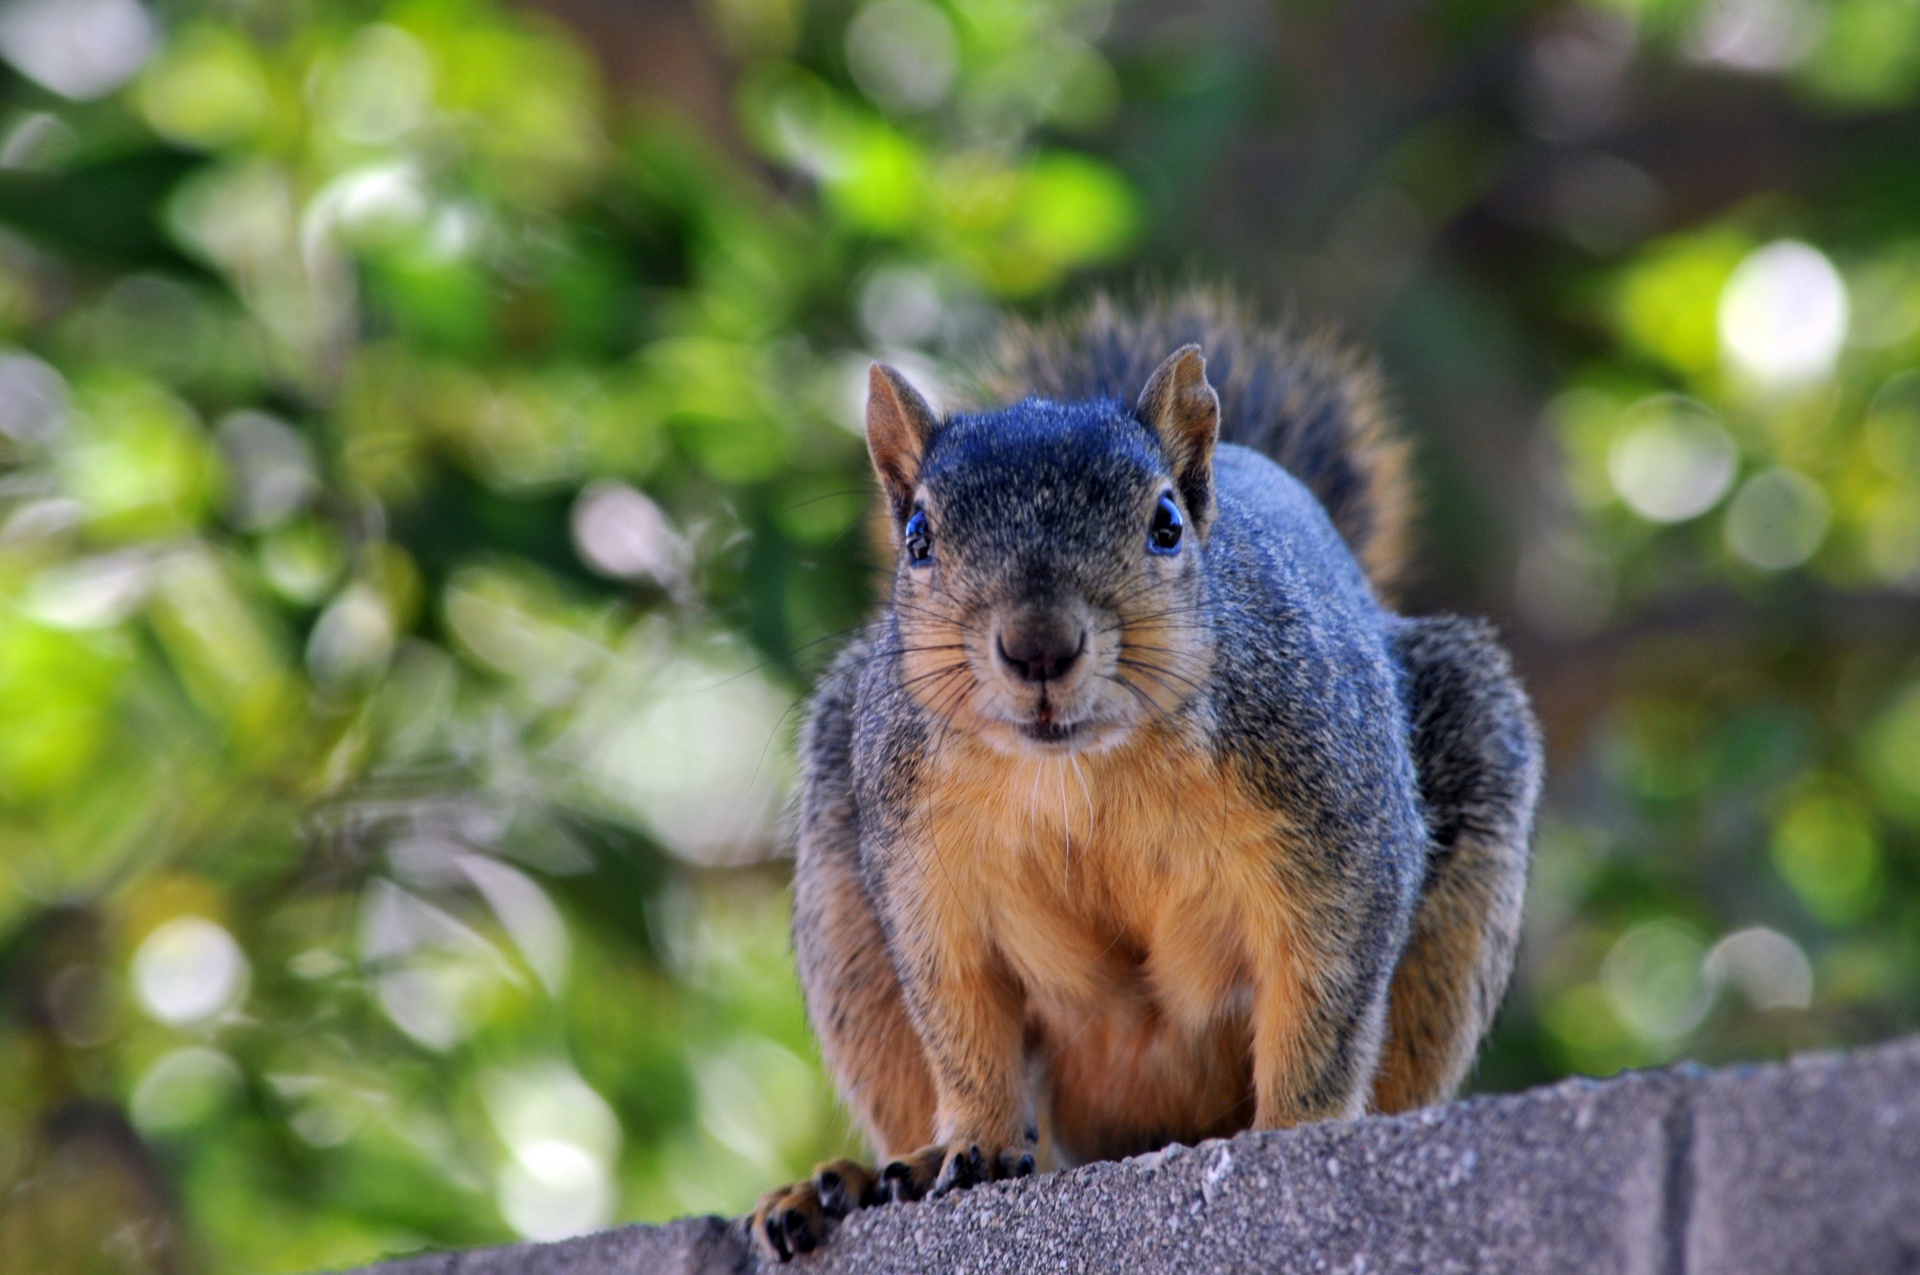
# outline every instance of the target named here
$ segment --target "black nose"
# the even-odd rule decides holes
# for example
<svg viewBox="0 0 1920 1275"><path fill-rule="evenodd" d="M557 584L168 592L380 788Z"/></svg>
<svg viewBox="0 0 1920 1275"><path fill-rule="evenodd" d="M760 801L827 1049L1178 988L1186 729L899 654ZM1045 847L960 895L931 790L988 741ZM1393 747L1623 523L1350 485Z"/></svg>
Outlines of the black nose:
<svg viewBox="0 0 1920 1275"><path fill-rule="evenodd" d="M1084 652L1086 641L1085 630L1047 623L1031 623L1007 627L996 639L996 650L1001 661L1020 679L1031 682L1045 682L1063 677Z"/></svg>

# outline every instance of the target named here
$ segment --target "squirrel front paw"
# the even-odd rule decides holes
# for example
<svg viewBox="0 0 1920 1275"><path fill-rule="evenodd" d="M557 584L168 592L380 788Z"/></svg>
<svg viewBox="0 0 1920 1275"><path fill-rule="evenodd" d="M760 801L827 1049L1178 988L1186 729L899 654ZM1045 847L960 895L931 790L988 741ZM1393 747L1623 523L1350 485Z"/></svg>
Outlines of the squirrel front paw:
<svg viewBox="0 0 1920 1275"><path fill-rule="evenodd" d="M881 1199L900 1202L939 1197L977 1184L1031 1176L1036 1168L1032 1151L1024 1147L992 1148L976 1143L933 1144L911 1154L889 1162L881 1169L877 1190Z"/></svg>
<svg viewBox="0 0 1920 1275"><path fill-rule="evenodd" d="M826 1219L845 1217L856 1209L880 1204L935 1198L982 1183L1026 1177L1035 1173L1035 1155L1025 1147L988 1149L977 1143L935 1144L887 1163L877 1174L855 1161L840 1159L820 1164L809 1179L767 1191L746 1221L753 1244L766 1260L784 1263L797 1254L811 1252L824 1240Z"/></svg>
<svg viewBox="0 0 1920 1275"><path fill-rule="evenodd" d="M787 1262L793 1255L812 1251L824 1239L825 1219L843 1217L858 1208L882 1202L889 1197L877 1192L878 1181L871 1170L853 1161L840 1159L818 1165L809 1179L765 1192L747 1221L754 1245L767 1260Z"/></svg>

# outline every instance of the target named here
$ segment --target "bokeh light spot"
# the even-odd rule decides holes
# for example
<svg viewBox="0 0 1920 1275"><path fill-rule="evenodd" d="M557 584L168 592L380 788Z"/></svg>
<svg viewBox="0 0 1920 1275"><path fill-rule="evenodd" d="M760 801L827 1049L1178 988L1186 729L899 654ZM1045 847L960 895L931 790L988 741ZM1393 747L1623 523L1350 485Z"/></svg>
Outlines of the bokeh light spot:
<svg viewBox="0 0 1920 1275"><path fill-rule="evenodd" d="M0 54L30 80L73 100L92 100L112 91L134 75L152 52L158 32L146 9L135 0L13 0L0 11Z"/></svg>
<svg viewBox="0 0 1920 1275"><path fill-rule="evenodd" d="M1811 558L1824 540L1830 520L1829 504L1820 487L1804 474L1782 467L1758 474L1745 484L1728 507L1725 530L1728 547L1739 559L1762 570L1777 571L1797 566Z"/></svg>
<svg viewBox="0 0 1920 1275"><path fill-rule="evenodd" d="M504 1218L524 1237L547 1240L583 1233L611 1222L616 1199L612 1175L623 1139L618 1119L608 1103L566 1063L555 1061L488 1073L482 1080L482 1095L495 1128L511 1155L498 1176L496 1199Z"/></svg>
<svg viewBox="0 0 1920 1275"><path fill-rule="evenodd" d="M151 1064L135 1084L129 1102L129 1115L136 1127L146 1134L168 1133L189 1127L209 1117L241 1089L242 1077L239 1068L227 1054L206 1047L192 1046L170 1051Z"/></svg>
<svg viewBox="0 0 1920 1275"><path fill-rule="evenodd" d="M865 6L848 26L845 38L848 70L861 90L880 106L900 111L922 111L939 104L951 91L958 69L958 46L951 22L940 8L923 0L877 0Z"/></svg>
<svg viewBox="0 0 1920 1275"><path fill-rule="evenodd" d="M1845 284L1828 258L1813 246L1785 239L1755 250L1737 266L1720 294L1718 324L1723 351L1735 370L1762 387L1787 388L1826 378L1832 371L1848 331L1849 303Z"/></svg>
<svg viewBox="0 0 1920 1275"><path fill-rule="evenodd" d="M1716 943L1705 958L1703 969L1712 982L1734 986L1754 1009L1808 1008L1813 1000L1814 974L1807 955L1795 941L1769 927L1755 926L1729 934Z"/></svg>
<svg viewBox="0 0 1920 1275"><path fill-rule="evenodd" d="M65 380L55 369L37 357L17 351L0 353L0 433L20 443L37 443L50 440L65 422L68 400Z"/></svg>
<svg viewBox="0 0 1920 1275"><path fill-rule="evenodd" d="M1717 504L1733 483L1738 460L1738 449L1709 409L1695 401L1675 396L1662 396L1637 405L1628 415L1633 422L1608 452L1608 474L1623 502L1649 521L1668 523L1695 518Z"/></svg>
<svg viewBox="0 0 1920 1275"><path fill-rule="evenodd" d="M364 583L352 584L321 613L310 635L307 651L307 665L319 684L335 686L371 677L386 667L394 648L396 629L390 610L377 591Z"/></svg>
<svg viewBox="0 0 1920 1275"><path fill-rule="evenodd" d="M230 933L222 926L201 916L182 916L161 924L142 941L134 956L132 971L138 1003L156 1020L173 1025L186 1025L210 1019L233 1004L243 995L248 973L247 960Z"/></svg>
<svg viewBox="0 0 1920 1275"><path fill-rule="evenodd" d="M425 119L432 105L433 67L427 52L413 36L393 25L379 24L366 27L354 40L341 63L318 84L317 103L336 133L352 142L380 144L395 140Z"/></svg>
<svg viewBox="0 0 1920 1275"><path fill-rule="evenodd" d="M1621 1022L1642 1039L1659 1044L1675 1041L1700 1025L1711 1005L1711 991L1702 972L1706 946L1691 928L1669 919L1639 923L1625 931L1610 948L1601 967L1601 985Z"/></svg>
<svg viewBox="0 0 1920 1275"><path fill-rule="evenodd" d="M1686 49L1689 56L1699 61L1755 73L1778 72L1799 64L1812 51L1820 35L1825 13L1805 0L1709 0L1699 11L1697 22Z"/></svg>
<svg viewBox="0 0 1920 1275"><path fill-rule="evenodd" d="M1871 814L1845 793L1815 786L1792 803L1775 824L1771 842L1772 858L1777 869L1815 916L1830 923L1844 924L1865 915L1877 903L1881 874L1881 849Z"/></svg>
<svg viewBox="0 0 1920 1275"><path fill-rule="evenodd" d="M681 582L689 565L690 550L657 505L640 491L620 482L604 481L588 485L577 498L572 509L571 528L576 550L587 565L603 576L625 580L651 580L669 588Z"/></svg>

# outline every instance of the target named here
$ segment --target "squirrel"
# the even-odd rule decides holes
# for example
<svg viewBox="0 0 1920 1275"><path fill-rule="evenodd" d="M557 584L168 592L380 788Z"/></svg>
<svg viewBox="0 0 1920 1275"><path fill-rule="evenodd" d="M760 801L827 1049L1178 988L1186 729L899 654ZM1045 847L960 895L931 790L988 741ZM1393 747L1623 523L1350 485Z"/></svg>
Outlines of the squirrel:
<svg viewBox="0 0 1920 1275"><path fill-rule="evenodd" d="M970 1185L1239 1132L1406 1110L1448 1099L1465 1076L1502 998L1515 958L1542 753L1530 705L1489 625L1465 618L1401 618L1382 602L1403 565L1412 506L1403 444L1388 425L1375 372L1331 344L1260 325L1222 293L1190 292L1129 311L1104 298L1059 323L1012 325L982 383L995 406L940 417L897 370L873 364L865 426L894 558L888 601L829 668L807 708L797 809L793 942L806 1004L830 1074L878 1153L882 1168L840 1159L764 1196L746 1222L763 1256L783 1261L822 1242L826 1220L865 1205L943 1195Z"/></svg>

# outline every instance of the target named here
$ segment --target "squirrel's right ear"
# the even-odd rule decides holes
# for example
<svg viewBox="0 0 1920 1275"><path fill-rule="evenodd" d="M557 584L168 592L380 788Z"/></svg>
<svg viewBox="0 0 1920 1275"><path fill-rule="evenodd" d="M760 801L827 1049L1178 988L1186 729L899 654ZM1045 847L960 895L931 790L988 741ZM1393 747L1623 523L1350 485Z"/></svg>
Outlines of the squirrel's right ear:
<svg viewBox="0 0 1920 1275"><path fill-rule="evenodd" d="M897 370L876 361L870 367L866 427L869 452L878 478L898 517L904 517L911 505L922 459L938 422L930 406Z"/></svg>
<svg viewBox="0 0 1920 1275"><path fill-rule="evenodd" d="M1220 409L1219 398L1205 375L1205 360L1198 345L1188 344L1169 355L1149 377L1136 406L1136 416L1158 436L1197 531L1203 535L1213 509L1211 460L1219 429Z"/></svg>

